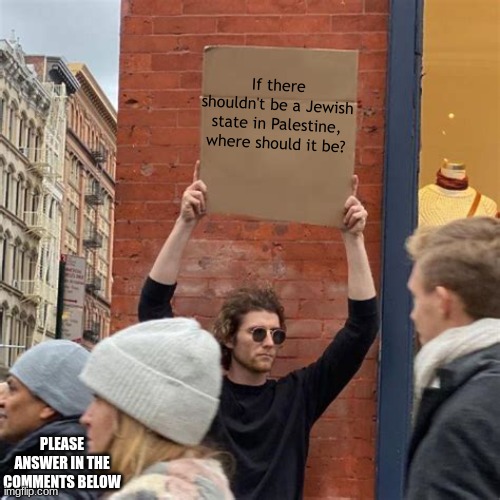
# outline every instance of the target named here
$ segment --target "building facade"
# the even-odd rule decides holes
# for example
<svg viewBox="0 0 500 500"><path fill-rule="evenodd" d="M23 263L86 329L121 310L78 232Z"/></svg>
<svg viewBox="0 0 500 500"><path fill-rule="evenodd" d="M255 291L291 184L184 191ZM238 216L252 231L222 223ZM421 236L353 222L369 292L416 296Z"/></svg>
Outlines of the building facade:
<svg viewBox="0 0 500 500"><path fill-rule="evenodd" d="M65 101L67 88L76 82L67 68L61 73L62 77L48 83L41 82L33 66L29 63L17 41L1 40L0 45L0 123L1 127L0 142L1 190L2 196L0 205L1 259L2 264L0 280L1 307L0 364L9 367L19 354L33 344L55 335L58 280L59 276L58 266L61 237L61 216L63 193L63 161L66 125Z"/></svg>
<svg viewBox="0 0 500 500"><path fill-rule="evenodd" d="M109 333L111 289L111 264L114 204L116 113L90 72L83 64L68 64L60 57L26 56L17 41L0 40L0 360L0 370L5 371L25 349L48 338L61 337L62 311L58 301L64 292L60 276L60 257L65 254L83 256L86 262L85 281L85 300L79 332L74 336L88 348Z"/></svg>
<svg viewBox="0 0 500 500"><path fill-rule="evenodd" d="M68 123L65 158L65 189L63 224L63 240L62 253L80 255L86 258L85 300L83 324L83 341L92 343L110 334L110 314L112 279L112 263L114 216L116 155L116 135L117 125L116 112L89 70L84 64L70 64L68 66L80 84L80 90L70 98L68 108Z"/></svg>
<svg viewBox="0 0 500 500"><path fill-rule="evenodd" d="M85 258L85 299L82 317L66 332L75 340L81 341L88 347L109 334L110 322L112 237L114 224L114 205L116 154L116 112L90 71L84 64L70 62L67 66L78 89L69 96L66 107L67 126L66 130L63 175L64 188L60 254L65 255L77 255ZM52 82L57 75L49 69L54 65L54 58L43 56L30 56L29 58L45 81Z"/></svg>

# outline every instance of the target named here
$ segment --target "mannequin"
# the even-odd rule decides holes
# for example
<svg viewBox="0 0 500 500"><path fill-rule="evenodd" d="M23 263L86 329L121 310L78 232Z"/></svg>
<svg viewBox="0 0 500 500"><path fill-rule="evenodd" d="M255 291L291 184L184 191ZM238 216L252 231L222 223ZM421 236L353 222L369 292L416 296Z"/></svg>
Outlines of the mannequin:
<svg viewBox="0 0 500 500"><path fill-rule="evenodd" d="M428 226L441 225L455 219L476 216L497 216L498 207L494 201L469 186L464 163L453 163L445 159L443 165L437 173L436 183L427 185L419 190L419 225Z"/></svg>

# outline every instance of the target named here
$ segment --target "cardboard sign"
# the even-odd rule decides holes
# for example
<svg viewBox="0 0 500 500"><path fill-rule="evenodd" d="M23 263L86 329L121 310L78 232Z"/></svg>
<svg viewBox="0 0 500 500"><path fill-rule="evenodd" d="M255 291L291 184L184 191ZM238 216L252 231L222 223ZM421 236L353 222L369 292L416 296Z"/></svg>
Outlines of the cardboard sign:
<svg viewBox="0 0 500 500"><path fill-rule="evenodd" d="M206 47L204 57L201 138L201 177L209 188L209 212L246 215L260 218L335 226L342 225L343 206L351 191L351 177L354 169L357 105L357 51L342 51L289 48L229 47Z"/></svg>

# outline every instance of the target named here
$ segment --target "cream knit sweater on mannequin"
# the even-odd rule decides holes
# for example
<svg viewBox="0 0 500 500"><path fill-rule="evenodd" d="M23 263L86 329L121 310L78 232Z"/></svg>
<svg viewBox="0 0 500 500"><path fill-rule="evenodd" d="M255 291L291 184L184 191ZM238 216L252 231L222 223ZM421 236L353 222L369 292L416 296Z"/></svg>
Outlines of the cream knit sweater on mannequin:
<svg viewBox="0 0 500 500"><path fill-rule="evenodd" d="M473 188L469 187L464 190L449 190L433 184L425 186L419 190L419 226L441 225L456 219L468 217L467 216L474 201L477 191ZM491 199L482 195L476 210L473 216L496 216L498 211L497 204Z"/></svg>

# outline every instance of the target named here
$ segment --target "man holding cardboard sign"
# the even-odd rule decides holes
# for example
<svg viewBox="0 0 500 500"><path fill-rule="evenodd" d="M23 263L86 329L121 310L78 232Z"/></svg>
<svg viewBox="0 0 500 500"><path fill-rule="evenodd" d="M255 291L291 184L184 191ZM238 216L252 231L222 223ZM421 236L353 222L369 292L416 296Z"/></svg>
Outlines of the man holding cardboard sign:
<svg viewBox="0 0 500 500"><path fill-rule="evenodd" d="M278 352L286 337L284 310L275 293L271 289L250 288L237 290L228 297L215 320L214 334L221 344L224 367L227 371L222 390L220 407L208 436L220 447L230 452L236 460L236 471L231 485L237 499L274 500L301 499L302 494L311 427L357 372L379 329L374 285L364 244L363 233L366 222L367 212L356 197L357 176L353 180L353 194L346 200L342 234L347 254L349 316L346 323L316 362L300 370L296 370L277 381L268 378ZM172 316L171 300L174 293L181 260L193 229L206 212L207 186L195 175L195 180L183 194L180 216L157 258L142 290L139 307L140 321Z"/></svg>

